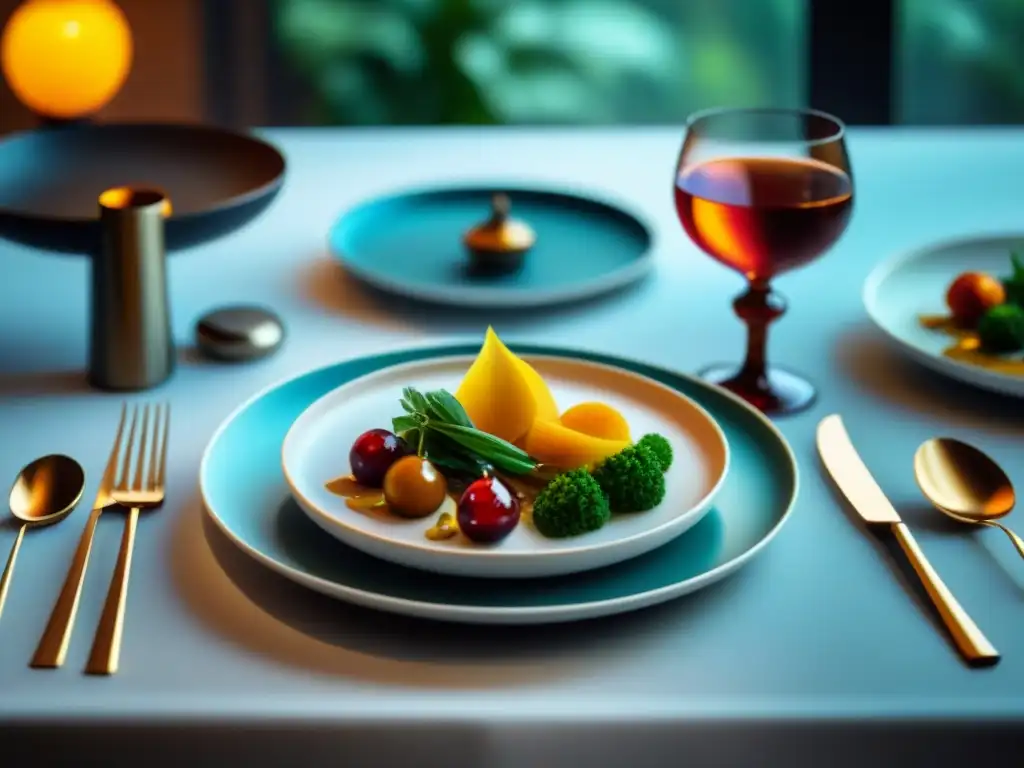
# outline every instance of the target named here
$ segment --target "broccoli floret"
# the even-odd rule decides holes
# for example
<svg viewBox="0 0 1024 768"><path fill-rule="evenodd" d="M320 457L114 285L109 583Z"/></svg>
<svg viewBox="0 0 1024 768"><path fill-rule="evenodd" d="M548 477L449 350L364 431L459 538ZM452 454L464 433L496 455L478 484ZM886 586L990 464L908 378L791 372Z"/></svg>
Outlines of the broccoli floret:
<svg viewBox="0 0 1024 768"><path fill-rule="evenodd" d="M982 317L978 325L978 333L982 350L997 354L1011 353L1024 349L1024 308L1015 304L1004 304L992 308Z"/></svg>
<svg viewBox="0 0 1024 768"><path fill-rule="evenodd" d="M607 497L611 511L617 513L640 512L652 509L662 501L666 493L666 483L657 455L646 446L636 444L627 447L599 464L593 472L593 476Z"/></svg>
<svg viewBox="0 0 1024 768"><path fill-rule="evenodd" d="M584 467L556 476L536 497L533 508L533 523L541 534L550 538L565 538L597 530L605 524L611 516L608 502L596 480Z"/></svg>
<svg viewBox="0 0 1024 768"><path fill-rule="evenodd" d="M643 436L637 443L637 445L648 449L656 458L661 468L662 472L666 472L671 466L673 459L673 450L668 440L660 434L654 433L650 433Z"/></svg>

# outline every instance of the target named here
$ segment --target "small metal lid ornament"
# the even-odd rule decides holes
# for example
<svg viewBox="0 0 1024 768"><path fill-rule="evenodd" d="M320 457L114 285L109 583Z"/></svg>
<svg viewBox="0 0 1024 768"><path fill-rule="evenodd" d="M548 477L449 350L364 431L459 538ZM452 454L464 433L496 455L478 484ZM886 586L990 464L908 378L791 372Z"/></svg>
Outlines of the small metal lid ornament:
<svg viewBox="0 0 1024 768"><path fill-rule="evenodd" d="M253 361L267 356L278 350L284 341L285 333L282 321L269 309L253 306L232 306L211 311L202 317L196 324L196 344L204 356L220 361L235 362Z"/></svg>
<svg viewBox="0 0 1024 768"><path fill-rule="evenodd" d="M510 218L511 202L507 194L497 193L492 198L492 216L485 222L469 230L464 237L464 243L468 252L471 271L487 274L511 272L518 269L522 266L525 254L532 248L536 241L536 236L533 230L524 222Z"/></svg>

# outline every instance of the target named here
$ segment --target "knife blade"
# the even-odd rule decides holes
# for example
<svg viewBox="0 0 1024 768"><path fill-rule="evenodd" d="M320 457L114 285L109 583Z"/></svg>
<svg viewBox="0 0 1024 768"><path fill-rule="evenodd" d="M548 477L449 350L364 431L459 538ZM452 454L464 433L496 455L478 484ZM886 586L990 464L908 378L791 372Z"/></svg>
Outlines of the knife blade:
<svg viewBox="0 0 1024 768"><path fill-rule="evenodd" d="M897 523L901 521L900 516L872 476L854 447L839 415L830 415L821 421L818 428L817 439L819 453L830 475L858 514L869 523Z"/></svg>
<svg viewBox="0 0 1024 768"><path fill-rule="evenodd" d="M125 403L122 407L121 418L108 461L91 511L70 566L63 586L30 664L34 668L58 668L63 664L68 647L97 523L104 509L114 504L111 492L117 470L120 446L126 420L127 408Z"/></svg>
<svg viewBox="0 0 1024 768"><path fill-rule="evenodd" d="M999 662L999 654L951 593L927 559L908 528L875 480L854 447L840 416L835 414L824 418L817 427L817 447L822 460L829 474L856 512L869 524L887 526L891 529L947 628L958 650L971 664L990 665Z"/></svg>

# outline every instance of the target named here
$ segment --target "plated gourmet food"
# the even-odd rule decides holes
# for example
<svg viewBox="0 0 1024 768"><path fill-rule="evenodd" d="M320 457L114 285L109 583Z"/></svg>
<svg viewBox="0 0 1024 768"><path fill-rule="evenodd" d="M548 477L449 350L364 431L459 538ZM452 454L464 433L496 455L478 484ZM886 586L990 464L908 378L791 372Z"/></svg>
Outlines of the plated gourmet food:
<svg viewBox="0 0 1024 768"><path fill-rule="evenodd" d="M478 342L396 349L311 370L257 395L223 423L203 454L199 487L209 520L255 562L304 587L362 607L422 618L505 625L549 624L631 611L697 591L728 576L763 551L788 520L798 485L796 459L780 434L755 409L695 378L606 354L532 344L513 347L541 374L558 402L605 401L623 414L637 435L658 431L670 439L675 457L666 476L666 497L655 511L613 516L600 530L582 537L550 540L522 523L497 547L478 546L462 536L442 541L426 540L423 533L435 518L406 519L354 511L324 487L324 479L342 470L354 437L391 420L396 397L410 382L422 391L456 390L479 351Z"/></svg>
<svg viewBox="0 0 1024 768"><path fill-rule="evenodd" d="M956 341L943 352L945 356L965 363L1006 373L1024 375L1024 261L1024 257L1017 253L1011 253L1009 260L1009 274L1000 277L977 271L970 271L959 274L949 285L946 292L946 301L949 311L949 315L922 315L919 321L924 327L953 337Z"/></svg>
<svg viewBox="0 0 1024 768"><path fill-rule="evenodd" d="M423 534L434 542L462 535L478 545L501 542L519 525L530 525L544 537L560 539L584 535L602 528L613 516L647 512L658 506L666 496L665 473L674 461L673 445L663 436L652 431L634 440L627 418L611 405L596 401L578 402L561 411L545 380L533 367L512 352L489 327L482 347L454 393L441 388L422 392L411 386L395 393L395 413L390 423L364 432L353 441L349 453L349 473L326 482L329 492L345 498L348 508L387 514L398 520L436 516L436 523Z"/></svg>

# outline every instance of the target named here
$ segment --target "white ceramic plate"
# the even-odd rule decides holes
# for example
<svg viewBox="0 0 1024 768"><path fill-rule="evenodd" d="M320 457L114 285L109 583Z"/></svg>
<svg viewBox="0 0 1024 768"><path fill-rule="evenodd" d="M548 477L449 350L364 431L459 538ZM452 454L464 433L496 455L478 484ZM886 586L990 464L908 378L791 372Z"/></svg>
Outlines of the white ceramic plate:
<svg viewBox="0 0 1024 768"><path fill-rule="evenodd" d="M725 435L708 412L684 395L648 378L612 367L570 358L536 356L527 358L547 381L562 410L578 402L601 400L619 409L627 419L635 438L652 431L662 433L673 445L675 460L666 475L667 497L657 508L641 514L615 516L600 530L568 539L548 539L524 522L498 545L477 545L461 535L443 542L426 539L425 531L435 523L436 515L408 521L386 514L353 510L323 486L329 479L349 473L348 453L353 440L365 430L390 426L391 417L400 414L399 399L404 386L455 391L473 359L472 355L434 359L391 367L355 380L317 400L296 420L283 442L282 456L283 474L297 502L316 524L341 541L368 554L404 566L453 575L495 578L529 578L568 574L610 565L651 551L685 532L706 514L728 471L729 451Z"/></svg>
<svg viewBox="0 0 1024 768"><path fill-rule="evenodd" d="M896 345L920 363L944 375L987 390L1024 398L1024 376L1016 376L970 365L945 357L942 352L952 343L948 336L922 327L918 319L921 314L941 314L949 312L945 302L946 289L956 276L964 271L982 271L1001 278L1011 273L1009 255L1012 250L1024 251L1024 234L995 236L949 241L916 249L881 264L869 275L864 288L863 299L869 317Z"/></svg>

